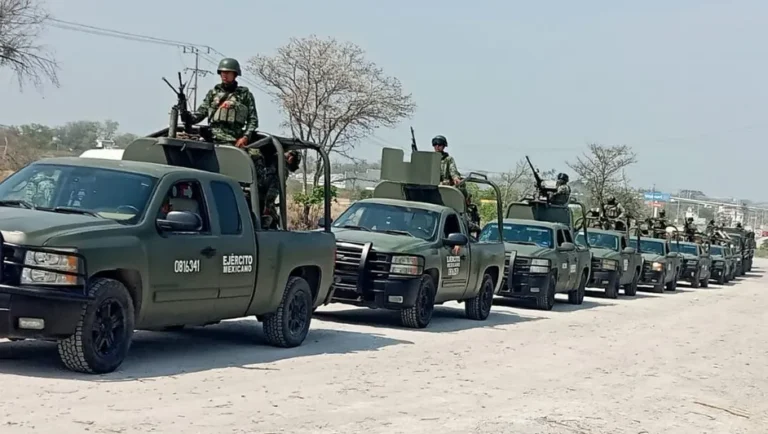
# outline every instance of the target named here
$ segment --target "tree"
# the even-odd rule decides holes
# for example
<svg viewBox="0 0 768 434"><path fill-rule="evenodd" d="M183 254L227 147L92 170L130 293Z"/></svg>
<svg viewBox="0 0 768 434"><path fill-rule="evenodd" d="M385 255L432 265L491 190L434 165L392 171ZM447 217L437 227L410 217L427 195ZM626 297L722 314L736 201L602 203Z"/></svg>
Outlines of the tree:
<svg viewBox="0 0 768 434"><path fill-rule="evenodd" d="M51 52L37 42L49 16L47 12L39 5L37 0L0 0L0 67L8 67L15 73L21 90L25 81L31 82L35 87L40 87L45 78L58 88L59 84L57 73L58 65Z"/></svg>
<svg viewBox="0 0 768 434"><path fill-rule="evenodd" d="M598 206L605 201L607 196L614 195L628 211L637 213L641 211L642 205L636 190L630 187L624 170L637 161L636 156L627 145L606 146L597 144L588 144L589 152L577 158L575 163L566 163L575 172L587 188L592 206Z"/></svg>
<svg viewBox="0 0 768 434"><path fill-rule="evenodd" d="M36 160L40 158L42 151L38 148L29 145L14 127L6 129L0 129L0 172L2 172L2 178Z"/></svg>
<svg viewBox="0 0 768 434"><path fill-rule="evenodd" d="M415 105L410 94L405 94L398 79L386 76L380 68L365 59L365 51L351 43L340 43L331 38L322 40L312 35L301 39L293 38L272 57L260 55L250 58L245 69L260 78L269 88L272 95L287 117L283 125L296 137L319 144L329 154L345 155L362 139L368 136L378 127L393 127L413 113ZM322 161L318 159L315 163L313 186L317 186L322 172Z"/></svg>

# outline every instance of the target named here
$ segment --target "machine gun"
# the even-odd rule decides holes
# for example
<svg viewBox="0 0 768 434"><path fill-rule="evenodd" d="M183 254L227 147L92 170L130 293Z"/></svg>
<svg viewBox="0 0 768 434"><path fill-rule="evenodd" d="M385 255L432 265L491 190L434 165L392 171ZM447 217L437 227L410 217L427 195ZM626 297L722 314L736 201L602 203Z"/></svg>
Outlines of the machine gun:
<svg viewBox="0 0 768 434"><path fill-rule="evenodd" d="M543 186L543 181L540 176L537 169L533 165L531 161L526 154L526 159L532 171L538 196L539 199L543 199L549 202L550 197L550 193L556 192L558 190L555 188L551 188Z"/></svg>
<svg viewBox="0 0 768 434"><path fill-rule="evenodd" d="M416 142L414 130L412 126L411 125L410 129L412 141L411 142L411 148L413 152L419 151L418 150L418 148Z"/></svg>
<svg viewBox="0 0 768 434"><path fill-rule="evenodd" d="M193 130L193 126L191 120L191 114L188 109L186 96L184 92L186 85L182 80L181 72L178 72L178 78L179 84L178 89L171 84L165 77L162 77L163 80L177 96L177 103L171 107L168 133L168 137L177 138L178 121L180 117L184 124L184 133L182 138L196 140L203 140L209 142L213 142L213 137L209 127L201 126L196 134Z"/></svg>

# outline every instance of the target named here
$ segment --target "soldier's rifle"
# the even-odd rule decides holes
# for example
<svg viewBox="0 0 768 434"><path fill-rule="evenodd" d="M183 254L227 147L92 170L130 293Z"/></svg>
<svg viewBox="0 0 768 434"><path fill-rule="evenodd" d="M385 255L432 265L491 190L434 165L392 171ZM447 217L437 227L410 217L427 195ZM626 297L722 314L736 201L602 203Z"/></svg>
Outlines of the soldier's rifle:
<svg viewBox="0 0 768 434"><path fill-rule="evenodd" d="M410 129L412 141L411 142L411 148L413 152L419 151L418 150L417 144L416 142L414 130L412 126L411 125Z"/></svg>
<svg viewBox="0 0 768 434"><path fill-rule="evenodd" d="M192 124L190 120L189 111L187 105L187 99L184 92L186 84L182 80L181 72L178 72L178 77L179 85L178 89L171 84L165 77L162 77L163 80L177 96L177 103L171 109L168 135L171 137L176 137L176 132L178 125L178 121L181 116L184 124L184 131L188 134L192 132Z"/></svg>

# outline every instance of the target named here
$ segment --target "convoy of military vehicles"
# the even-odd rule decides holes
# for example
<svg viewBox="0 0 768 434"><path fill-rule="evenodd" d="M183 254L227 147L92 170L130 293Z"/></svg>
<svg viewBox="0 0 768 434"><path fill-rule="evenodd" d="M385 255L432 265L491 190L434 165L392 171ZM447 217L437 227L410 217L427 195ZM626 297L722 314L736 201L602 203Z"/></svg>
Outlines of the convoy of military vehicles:
<svg viewBox="0 0 768 434"><path fill-rule="evenodd" d="M397 311L404 327L424 328L430 325L435 306L450 301L463 302L468 319L484 322L491 314L494 296L533 301L538 309L552 310L557 293L567 294L568 303L582 305L588 286L605 289L606 297L635 296L638 286L651 286L654 292L675 291L678 281L688 281L692 287L707 287L711 279L722 285L752 270L755 234L736 227L717 237L702 234L694 241L682 240L675 227L660 229L657 223L604 220L595 228L580 202L553 203L534 169L537 194L503 206L497 199L497 215L476 234L471 231L465 183L485 184L501 197L498 187L482 175L470 174L459 186L440 185L440 154L415 150L407 162L401 149L383 149L381 178L370 199L357 201L332 221L330 211L330 163L320 145L258 132L244 149L210 142L205 127L177 126L173 113L169 127L135 140L116 158L50 158L34 162L0 181L0 338L56 341L61 362L72 371L99 374L115 371L127 356L135 330L167 330L216 324L223 320L252 316L262 323L266 341L277 347L296 347L306 340L316 308L334 303ZM280 184L278 230L263 229L257 171L249 154L251 149L280 154L288 150L313 151L325 163L323 215L316 230L288 230L285 183ZM277 158L278 179L285 179L285 162Z"/></svg>

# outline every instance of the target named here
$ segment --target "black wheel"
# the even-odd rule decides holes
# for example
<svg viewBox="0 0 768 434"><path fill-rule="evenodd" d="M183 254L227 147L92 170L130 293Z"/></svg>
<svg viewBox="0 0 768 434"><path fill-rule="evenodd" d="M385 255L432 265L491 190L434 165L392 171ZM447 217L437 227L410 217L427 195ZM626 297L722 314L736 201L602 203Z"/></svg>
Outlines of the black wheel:
<svg viewBox="0 0 768 434"><path fill-rule="evenodd" d="M551 275L549 280L549 284L547 288L547 292L535 300L538 309L550 311L554 307L555 301L556 283L557 275Z"/></svg>
<svg viewBox="0 0 768 434"><path fill-rule="evenodd" d="M568 303L576 305L582 305L585 295L588 272L583 272L577 289L573 290L568 293Z"/></svg>
<svg viewBox="0 0 768 434"><path fill-rule="evenodd" d="M618 298L620 286L619 280L620 280L618 273L612 279L609 284L605 291L606 297L612 299Z"/></svg>
<svg viewBox="0 0 768 434"><path fill-rule="evenodd" d="M678 272L676 272L674 277L672 281L666 284L666 290L671 292L676 290L678 282Z"/></svg>
<svg viewBox="0 0 768 434"><path fill-rule="evenodd" d="M624 294L627 296L636 296L640 277L640 273L636 272L635 271L632 282L624 286Z"/></svg>
<svg viewBox="0 0 768 434"><path fill-rule="evenodd" d="M724 285L726 282L726 274L724 269L722 273L721 272L717 279L717 284L720 285Z"/></svg>
<svg viewBox="0 0 768 434"><path fill-rule="evenodd" d="M701 282L701 287L704 288L708 288L709 284L709 278L712 276L710 276L705 279L702 279Z"/></svg>
<svg viewBox="0 0 768 434"><path fill-rule="evenodd" d="M74 334L58 341L58 353L64 365L72 371L95 374L103 374L113 372L121 365L129 350L134 329L134 309L132 300L125 286L117 280L105 278L96 278L90 284L89 295L94 297L93 301L84 305Z"/></svg>
<svg viewBox="0 0 768 434"><path fill-rule="evenodd" d="M171 332L176 331L180 331L184 329L185 327L185 325L175 325L173 326L168 326L163 328L163 331L167 331Z"/></svg>
<svg viewBox="0 0 768 434"><path fill-rule="evenodd" d="M489 317L492 306L494 294L494 283L492 278L489 274L485 274L483 280L479 293L473 298L466 300L465 305L465 311L467 318L475 320L485 320Z"/></svg>
<svg viewBox="0 0 768 434"><path fill-rule="evenodd" d="M666 276L667 275L663 274L660 277L659 282L653 288L652 292L657 293L662 293L664 292Z"/></svg>
<svg viewBox="0 0 768 434"><path fill-rule="evenodd" d="M265 316L263 324L263 328L268 342L274 346L286 348L297 347L306 339L311 323L313 301L310 286L303 278L293 276L288 281L281 302L276 312Z"/></svg>
<svg viewBox="0 0 768 434"><path fill-rule="evenodd" d="M425 328L431 321L434 310L435 284L429 275L422 276L420 286L414 306L407 308L401 310L401 322L403 326L411 328Z"/></svg>

